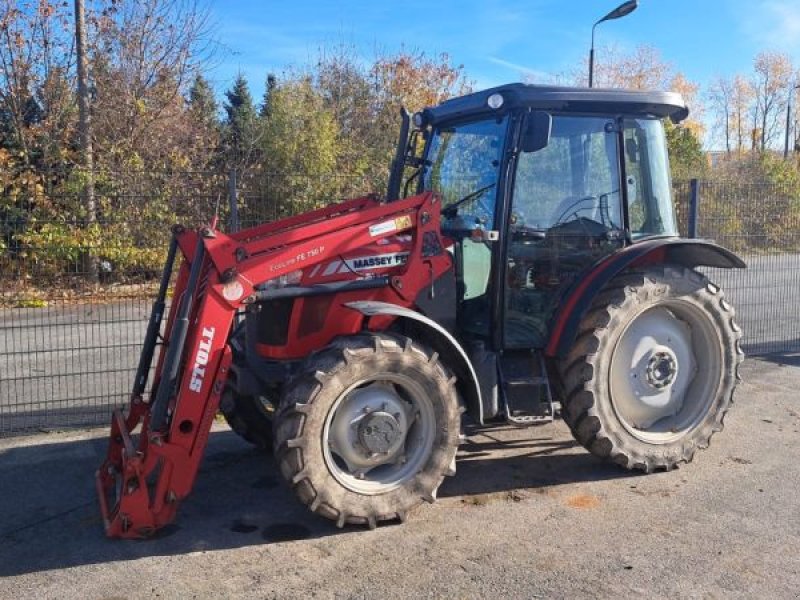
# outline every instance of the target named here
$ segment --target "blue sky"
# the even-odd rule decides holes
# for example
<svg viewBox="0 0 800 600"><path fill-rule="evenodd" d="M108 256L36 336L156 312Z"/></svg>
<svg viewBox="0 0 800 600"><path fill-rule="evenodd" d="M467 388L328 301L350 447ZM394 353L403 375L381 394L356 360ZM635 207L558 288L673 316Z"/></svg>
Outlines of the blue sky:
<svg viewBox="0 0 800 600"><path fill-rule="evenodd" d="M238 72L246 74L255 97L260 98L267 72L280 72L288 65L300 66L313 63L321 47L348 44L367 61L379 51L394 52L403 46L431 53L447 52L481 88L543 74L563 72L577 67L588 51L592 23L617 5L620 0L488 0L383 2L346 0L236 1L209 0L222 47L210 78L220 92L229 87ZM638 10L626 18L601 24L597 30L597 46L615 45L624 50L643 43L656 47L667 60L693 80L705 84L711 77L749 71L755 53L764 49L787 51L800 65L800 0L641 0Z"/></svg>

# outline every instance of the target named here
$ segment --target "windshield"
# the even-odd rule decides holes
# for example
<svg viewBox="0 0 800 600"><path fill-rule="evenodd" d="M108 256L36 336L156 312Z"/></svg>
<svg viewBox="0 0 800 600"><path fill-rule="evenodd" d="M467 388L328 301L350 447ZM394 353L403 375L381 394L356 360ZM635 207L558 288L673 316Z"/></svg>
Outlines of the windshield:
<svg viewBox="0 0 800 600"><path fill-rule="evenodd" d="M488 229L493 227L494 211L500 167L507 128L507 117L495 120L474 122L461 125L441 128L434 130L428 153L427 166L423 180L423 189L439 192L443 199L443 214L448 218L468 215Z"/></svg>

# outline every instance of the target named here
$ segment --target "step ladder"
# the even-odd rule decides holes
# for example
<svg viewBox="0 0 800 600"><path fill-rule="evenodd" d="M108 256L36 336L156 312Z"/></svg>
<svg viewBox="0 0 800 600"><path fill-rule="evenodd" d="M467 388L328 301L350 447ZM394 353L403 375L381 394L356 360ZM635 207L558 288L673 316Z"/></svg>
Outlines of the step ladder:
<svg viewBox="0 0 800 600"><path fill-rule="evenodd" d="M529 350L525 351L504 353L498 364L500 378L502 403L507 421L515 426L529 426L549 423L553 421L556 409L553 399L544 359L541 353Z"/></svg>

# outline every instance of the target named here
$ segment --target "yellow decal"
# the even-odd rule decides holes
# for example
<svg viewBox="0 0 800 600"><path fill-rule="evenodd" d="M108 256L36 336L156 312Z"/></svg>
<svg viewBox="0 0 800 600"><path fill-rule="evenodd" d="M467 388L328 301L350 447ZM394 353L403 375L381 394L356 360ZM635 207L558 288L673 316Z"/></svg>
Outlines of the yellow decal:
<svg viewBox="0 0 800 600"><path fill-rule="evenodd" d="M395 224L397 231L407 229L412 227L412 220L409 215L406 215L395 218Z"/></svg>

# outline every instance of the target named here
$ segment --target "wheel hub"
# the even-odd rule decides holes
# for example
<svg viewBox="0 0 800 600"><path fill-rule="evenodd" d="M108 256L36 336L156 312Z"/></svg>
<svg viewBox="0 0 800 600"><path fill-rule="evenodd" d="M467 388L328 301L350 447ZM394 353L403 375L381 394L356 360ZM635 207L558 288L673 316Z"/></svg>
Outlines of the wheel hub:
<svg viewBox="0 0 800 600"><path fill-rule="evenodd" d="M629 429L637 433L650 431L653 426L666 417L673 417L681 412L686 400L686 393L697 369L697 364L692 345L692 331L688 325L663 306L648 310L637 317L627 328L615 348L610 375L613 401L618 414Z"/></svg>
<svg viewBox="0 0 800 600"><path fill-rule="evenodd" d="M401 457L411 422L409 415L412 407L398 395L391 387L378 384L373 384L350 393L339 406L330 427L328 442L330 449L342 459L351 473L361 475L380 465L397 461Z"/></svg>
<svg viewBox="0 0 800 600"><path fill-rule="evenodd" d="M377 411L370 414L360 420L357 427L358 439L362 446L371 454L390 454L394 452L402 445L404 438L404 433L398 421L392 414L382 411Z"/></svg>
<svg viewBox="0 0 800 600"><path fill-rule="evenodd" d="M675 355L668 349L665 349L652 353L647 363L646 372L646 382L655 389L661 390L672 384L675 379L677 373L678 367Z"/></svg>
<svg viewBox="0 0 800 600"><path fill-rule="evenodd" d="M329 473L345 487L357 493L369 495L386 493L418 475L434 444L436 417L430 395L416 378L396 372L382 372L371 375L369 379L357 381L340 395L331 408L323 432L323 451Z"/></svg>

